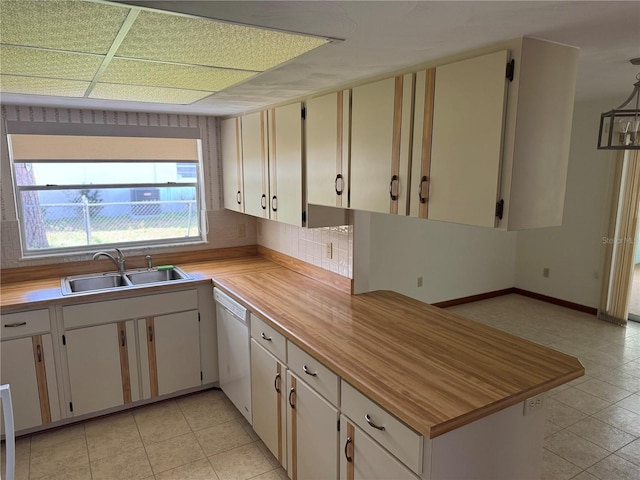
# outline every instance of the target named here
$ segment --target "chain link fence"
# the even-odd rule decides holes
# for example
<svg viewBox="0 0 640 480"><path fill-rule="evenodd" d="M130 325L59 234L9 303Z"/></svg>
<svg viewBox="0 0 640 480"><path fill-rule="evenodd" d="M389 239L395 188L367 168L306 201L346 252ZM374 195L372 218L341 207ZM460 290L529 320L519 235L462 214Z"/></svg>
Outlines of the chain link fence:
<svg viewBox="0 0 640 480"><path fill-rule="evenodd" d="M55 203L24 202L24 196L23 201L25 239L28 250L146 241L179 238L191 238L200 236L198 212L196 200L155 200L116 202L91 202L84 194L79 202Z"/></svg>

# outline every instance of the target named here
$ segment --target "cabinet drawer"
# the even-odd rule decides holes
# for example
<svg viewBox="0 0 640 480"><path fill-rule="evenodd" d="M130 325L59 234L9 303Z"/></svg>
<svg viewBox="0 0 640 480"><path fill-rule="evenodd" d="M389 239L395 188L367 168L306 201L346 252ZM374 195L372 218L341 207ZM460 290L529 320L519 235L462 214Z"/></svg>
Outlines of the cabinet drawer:
<svg viewBox="0 0 640 480"><path fill-rule="evenodd" d="M198 303L197 290L188 290L136 297L131 297L112 300L67 306L63 307L64 328L67 329L139 318L152 317L159 315L197 309Z"/></svg>
<svg viewBox="0 0 640 480"><path fill-rule="evenodd" d="M368 434L400 460L418 475L422 474L423 456L423 437L358 391L353 387L343 380L341 386L341 409L343 413ZM373 425L380 427L376 429ZM365 419L369 417L369 422Z"/></svg>
<svg viewBox="0 0 640 480"><path fill-rule="evenodd" d="M0 331L1 338L5 339L31 335L49 332L50 330L49 313L48 309L41 309L32 311L7 314L1 315L1 319L2 327Z"/></svg>
<svg viewBox="0 0 640 480"><path fill-rule="evenodd" d="M293 343L289 342L287 346L288 358L288 366L298 377L302 379L321 395L334 405L338 406L339 392L339 377L334 373L311 356Z"/></svg>
<svg viewBox="0 0 640 480"><path fill-rule="evenodd" d="M261 345L280 360L286 363L286 340L284 336L274 328L269 325L257 317L253 314L251 314L251 337L255 339L257 343Z"/></svg>

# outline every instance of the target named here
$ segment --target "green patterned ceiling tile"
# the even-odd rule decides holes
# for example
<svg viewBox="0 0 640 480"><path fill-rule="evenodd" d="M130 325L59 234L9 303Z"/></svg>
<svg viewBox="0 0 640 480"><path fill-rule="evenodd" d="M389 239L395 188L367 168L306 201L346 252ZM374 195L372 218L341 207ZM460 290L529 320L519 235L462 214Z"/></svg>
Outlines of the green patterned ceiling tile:
<svg viewBox="0 0 640 480"><path fill-rule="evenodd" d="M129 85L102 83L97 83L89 96L91 98L116 100L173 104L189 104L210 95L215 92L208 92L157 87Z"/></svg>
<svg viewBox="0 0 640 480"><path fill-rule="evenodd" d="M76 0L0 0L0 39L3 44L30 46L70 51L103 54L107 53L130 10L126 7L117 5Z"/></svg>
<svg viewBox="0 0 640 480"><path fill-rule="evenodd" d="M229 86L247 79L255 75L255 72L238 71L208 67L202 67L161 63L155 62L114 58L99 79L102 82L177 88L208 91L212 92L219 91Z"/></svg>
<svg viewBox="0 0 640 480"><path fill-rule="evenodd" d="M66 80L1 74L0 77L0 92L5 93L44 95L60 96L67 97L82 97L90 84L89 82L70 80Z"/></svg>
<svg viewBox="0 0 640 480"><path fill-rule="evenodd" d="M327 39L258 28L188 17L176 16L146 11L141 11L115 55L122 57L167 61L190 64L259 71L264 71L327 43Z"/></svg>
<svg viewBox="0 0 640 480"><path fill-rule="evenodd" d="M0 50L0 71L4 74L20 75L44 77L51 77L61 79L84 80L91 81L100 67L104 57L98 55L80 54L1 45Z"/></svg>

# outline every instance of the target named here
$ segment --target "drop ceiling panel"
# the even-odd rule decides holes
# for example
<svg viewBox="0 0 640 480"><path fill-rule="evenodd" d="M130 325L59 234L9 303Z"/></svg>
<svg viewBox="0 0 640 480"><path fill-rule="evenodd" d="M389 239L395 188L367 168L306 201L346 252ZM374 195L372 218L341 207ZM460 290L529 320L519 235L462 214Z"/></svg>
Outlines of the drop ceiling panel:
<svg viewBox="0 0 640 480"><path fill-rule="evenodd" d="M39 95L47 95L69 97L82 97L90 84L89 82L70 80L21 76L17 75L8 75L2 74L0 77L0 92L5 93L30 94Z"/></svg>
<svg viewBox="0 0 640 480"><path fill-rule="evenodd" d="M1 0L0 5L1 10L0 23L1 39L3 44L30 46L78 52L106 54L113 42L130 8L115 5L80 1L48 0Z"/></svg>
<svg viewBox="0 0 640 480"><path fill-rule="evenodd" d="M171 88L130 85L121 84L97 83L88 97L98 99L107 99L143 102L173 104L179 104L186 105L201 99L214 93L194 90L186 90Z"/></svg>
<svg viewBox="0 0 640 480"><path fill-rule="evenodd" d="M2 73L7 74L43 77L49 77L61 79L84 80L91 81L98 70L103 60L104 56L63 52L31 48L7 46L0 46L0 54Z"/></svg>
<svg viewBox="0 0 640 480"><path fill-rule="evenodd" d="M181 63L258 71L267 70L328 42L322 38L293 34L202 19L170 15L142 10L116 53L117 57L125 57L176 62Z"/></svg>
<svg viewBox="0 0 640 480"><path fill-rule="evenodd" d="M172 64L126 59L114 58L100 77L100 81L111 83L167 87L214 92L219 91L231 85L245 80L255 75L255 72Z"/></svg>

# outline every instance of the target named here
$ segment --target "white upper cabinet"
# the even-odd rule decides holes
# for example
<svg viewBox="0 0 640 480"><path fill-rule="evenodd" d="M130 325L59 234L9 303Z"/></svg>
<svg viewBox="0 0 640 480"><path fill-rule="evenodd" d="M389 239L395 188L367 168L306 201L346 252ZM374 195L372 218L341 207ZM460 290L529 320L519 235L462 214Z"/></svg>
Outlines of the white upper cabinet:
<svg viewBox="0 0 640 480"><path fill-rule="evenodd" d="M412 107L413 74L407 74L352 88L352 99L350 208L385 213L406 214L409 171L410 130Z"/></svg>
<svg viewBox="0 0 640 480"><path fill-rule="evenodd" d="M246 115L241 117L242 135L241 147L242 151L244 190L245 197L244 202L245 213L264 218L269 218L269 181L268 158L268 138L267 111L262 111Z"/></svg>
<svg viewBox="0 0 640 480"><path fill-rule="evenodd" d="M348 207L348 195L349 177L348 172L349 148L349 136L350 90L344 90L310 99L306 104L306 169L307 203L312 204L333 207Z"/></svg>
<svg viewBox="0 0 640 480"><path fill-rule="evenodd" d="M498 199L506 87L507 81L505 71L509 53L504 50L478 57L437 67L435 71L435 90L434 95L430 174L428 176L428 218L472 225L494 227L496 203ZM414 202L419 200L417 191L412 198Z"/></svg>
<svg viewBox="0 0 640 480"><path fill-rule="evenodd" d="M243 175L241 135L241 123L240 118L233 118L221 121L221 137L223 180L223 193L224 207L228 209L240 212L244 212L243 197Z"/></svg>
<svg viewBox="0 0 640 480"><path fill-rule="evenodd" d="M295 103L290 105L269 109L269 185L269 218L282 222L302 227L303 198L302 193L302 128L302 103Z"/></svg>
<svg viewBox="0 0 640 480"><path fill-rule="evenodd" d="M528 38L510 41L507 49L444 65L417 73L416 79L410 215L430 219L513 230L561 225L565 191L576 72L577 48ZM507 65L513 59L514 65L512 79L507 78Z"/></svg>

